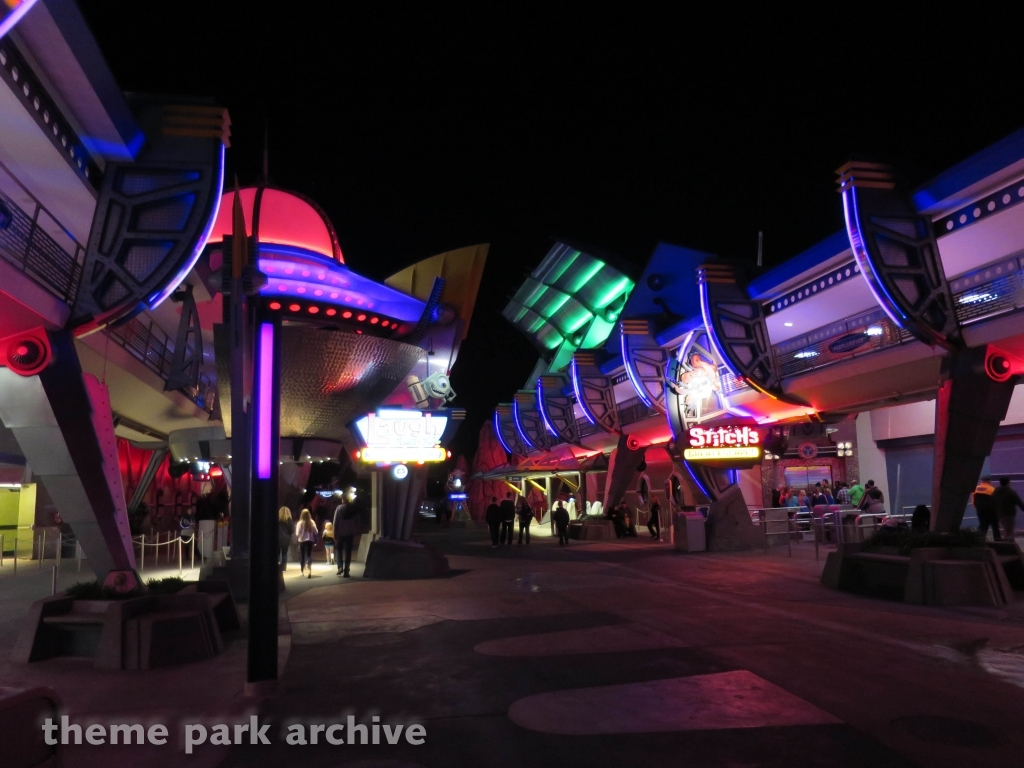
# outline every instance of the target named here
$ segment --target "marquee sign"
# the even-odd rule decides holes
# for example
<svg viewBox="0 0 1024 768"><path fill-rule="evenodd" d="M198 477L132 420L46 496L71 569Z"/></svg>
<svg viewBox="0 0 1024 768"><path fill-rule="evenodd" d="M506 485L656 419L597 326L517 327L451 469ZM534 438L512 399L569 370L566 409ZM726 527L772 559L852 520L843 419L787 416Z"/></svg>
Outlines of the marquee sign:
<svg viewBox="0 0 1024 768"><path fill-rule="evenodd" d="M447 459L447 453L442 444L442 438L448 425L449 419L446 411L434 412L409 409L390 409L382 408L355 421L354 425L366 446L360 451L359 458L367 463L400 463L439 462Z"/></svg>
<svg viewBox="0 0 1024 768"><path fill-rule="evenodd" d="M760 463L763 457L763 448L760 434L757 429L748 425L731 424L717 427L706 428L695 426L687 430L688 447L684 448L683 457L686 461L712 464L720 467L745 468Z"/></svg>

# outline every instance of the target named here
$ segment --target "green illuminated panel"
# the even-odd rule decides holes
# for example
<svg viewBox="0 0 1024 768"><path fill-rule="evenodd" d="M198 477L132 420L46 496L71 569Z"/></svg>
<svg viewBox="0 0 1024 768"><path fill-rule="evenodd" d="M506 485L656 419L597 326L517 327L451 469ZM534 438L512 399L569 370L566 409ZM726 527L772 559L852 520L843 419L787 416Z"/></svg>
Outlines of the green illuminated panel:
<svg viewBox="0 0 1024 768"><path fill-rule="evenodd" d="M603 260L558 242L534 272L526 279L502 314L533 340L536 345L546 351L545 357L551 354L551 371L563 367L577 348L597 348L608 338L634 285L633 281Z"/></svg>

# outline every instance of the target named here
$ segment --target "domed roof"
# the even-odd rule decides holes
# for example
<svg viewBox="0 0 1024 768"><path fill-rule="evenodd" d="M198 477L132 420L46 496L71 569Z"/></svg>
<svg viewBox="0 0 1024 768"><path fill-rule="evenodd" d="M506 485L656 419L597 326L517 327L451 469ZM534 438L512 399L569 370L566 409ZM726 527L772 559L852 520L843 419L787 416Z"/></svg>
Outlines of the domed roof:
<svg viewBox="0 0 1024 768"><path fill-rule="evenodd" d="M316 203L297 193L260 185L255 187L242 188L239 193L244 214L247 234L253 236L254 205L256 209L257 236L260 242L298 247L313 252L344 264L344 260L333 225ZM222 242L225 235L230 235L232 231L232 214L235 193L231 190L222 196L218 215L208 242Z"/></svg>

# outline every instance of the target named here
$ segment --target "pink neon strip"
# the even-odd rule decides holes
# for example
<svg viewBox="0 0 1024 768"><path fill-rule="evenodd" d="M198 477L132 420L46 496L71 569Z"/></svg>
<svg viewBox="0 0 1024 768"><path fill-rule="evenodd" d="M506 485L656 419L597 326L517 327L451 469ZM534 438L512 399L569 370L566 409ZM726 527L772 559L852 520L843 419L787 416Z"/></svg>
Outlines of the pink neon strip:
<svg viewBox="0 0 1024 768"><path fill-rule="evenodd" d="M260 323L258 384L256 418L256 433L257 475L258 479L269 479L271 475L271 448L273 385L274 345L274 326L270 323Z"/></svg>

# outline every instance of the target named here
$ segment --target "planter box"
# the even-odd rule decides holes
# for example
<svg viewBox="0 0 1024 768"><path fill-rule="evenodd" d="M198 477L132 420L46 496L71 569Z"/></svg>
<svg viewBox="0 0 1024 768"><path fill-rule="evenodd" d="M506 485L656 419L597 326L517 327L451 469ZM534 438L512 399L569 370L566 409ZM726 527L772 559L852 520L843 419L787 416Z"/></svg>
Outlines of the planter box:
<svg viewBox="0 0 1024 768"><path fill-rule="evenodd" d="M125 600L77 600L63 595L45 598L33 604L11 655L12 662L29 663L62 656L93 657L96 668L113 669L148 669L210 658L222 652L224 647L220 631L239 628L238 618L230 592L225 585L204 582L173 595L147 595Z"/></svg>
<svg viewBox="0 0 1024 768"><path fill-rule="evenodd" d="M962 548L956 547L921 548L912 550L910 555L901 555L897 548L883 548L868 552L859 544L843 544L838 551L829 554L822 576L822 584L841 590L915 604L941 606L998 606L1013 602L1014 595L1000 556L994 549L987 547ZM1015 567L1012 556L1003 555L1012 572ZM1018 554L1015 562L1024 567Z"/></svg>

